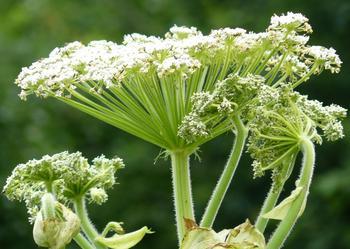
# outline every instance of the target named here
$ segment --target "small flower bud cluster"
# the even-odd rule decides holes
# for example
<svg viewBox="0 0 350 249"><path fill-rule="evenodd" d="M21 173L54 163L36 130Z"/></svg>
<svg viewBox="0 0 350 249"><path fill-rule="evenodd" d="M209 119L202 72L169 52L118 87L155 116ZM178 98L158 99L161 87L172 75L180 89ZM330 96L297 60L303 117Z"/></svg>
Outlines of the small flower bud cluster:
<svg viewBox="0 0 350 249"><path fill-rule="evenodd" d="M325 138L329 141L335 141L344 137L343 127L340 121L341 120L346 117L347 113L346 109L338 105L334 104L327 106L323 106L322 102L315 100L307 100L307 96L301 96L297 103L302 108L304 113L313 120L322 131Z"/></svg>
<svg viewBox="0 0 350 249"><path fill-rule="evenodd" d="M12 175L8 178L5 186L3 190L6 196L11 200L25 201L30 215L33 219L38 211L41 198L46 192L54 192L59 202L66 202L76 197L87 194L87 198L92 202L100 204L107 200L106 190L113 187L115 183L115 174L117 170L125 167L121 158L106 159L103 155L94 159L92 165L89 164L86 158L84 158L80 152L73 153L63 152L51 156L47 155L38 160L34 159L24 164L20 164L13 170Z"/></svg>
<svg viewBox="0 0 350 249"><path fill-rule="evenodd" d="M346 116L346 110L338 105L323 106L321 102L309 99L305 96L293 91L286 85L282 85L279 89L279 96L266 102L263 95L263 100L255 108L250 110L252 119L249 123L250 133L248 147L248 151L254 160L253 164L254 174L255 177L262 176L266 170L273 170L273 179L278 179L279 172L283 166L285 161L290 161L289 158L293 157L300 151L299 142L306 138L316 143L322 143L322 135L328 140L333 141L343 137L343 129L340 120Z"/></svg>
<svg viewBox="0 0 350 249"><path fill-rule="evenodd" d="M215 127L225 117L236 114L243 110L252 98L254 98L260 89L263 89L262 85L264 82L264 76L250 74L245 77L241 77L237 75L230 75L224 80L217 83L213 92L213 93L204 92L195 94L192 98L193 106L193 110L184 119L177 134L189 142L195 141L198 137L208 136L210 133L211 127ZM217 117L213 119L216 115Z"/></svg>

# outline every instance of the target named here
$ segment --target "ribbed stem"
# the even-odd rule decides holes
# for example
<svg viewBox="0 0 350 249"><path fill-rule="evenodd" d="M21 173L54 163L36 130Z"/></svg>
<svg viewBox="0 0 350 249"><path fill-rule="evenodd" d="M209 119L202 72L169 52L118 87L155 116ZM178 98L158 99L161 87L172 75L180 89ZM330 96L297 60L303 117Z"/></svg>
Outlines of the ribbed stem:
<svg viewBox="0 0 350 249"><path fill-rule="evenodd" d="M45 193L42 198L41 201L43 216L44 219L52 219L56 217L55 211L56 201L54 197L51 193Z"/></svg>
<svg viewBox="0 0 350 249"><path fill-rule="evenodd" d="M78 234L73 238L75 242L79 245L80 248L85 249L95 249L95 247L91 245L89 241L80 233Z"/></svg>
<svg viewBox="0 0 350 249"><path fill-rule="evenodd" d="M308 193L312 178L315 160L315 155L314 146L312 142L308 138L304 138L301 143L303 152L303 164L300 176L298 182L297 187L302 187L302 191L297 197L292 204L286 217L281 221L268 243L266 249L278 249L282 247L284 242L295 224L299 216L300 211L305 203Z"/></svg>
<svg viewBox="0 0 350 249"><path fill-rule="evenodd" d="M181 244L182 239L186 232L185 219L195 220L193 204L192 197L191 183L190 176L189 153L182 151L177 151L173 152L170 152L172 164L172 178L173 184L174 200L176 219L177 231L179 244Z"/></svg>
<svg viewBox="0 0 350 249"><path fill-rule="evenodd" d="M99 234L89 219L87 211L85 207L85 202L83 198L78 198L74 201L74 205L75 211L79 218L80 218L81 224L82 229L85 234L91 243L93 243L97 249L105 249L105 247L95 242L95 238L100 235Z"/></svg>
<svg viewBox="0 0 350 249"><path fill-rule="evenodd" d="M231 153L226 165L216 186L211 197L201 221L200 226L203 227L211 228L217 215L219 209L224 198L228 188L231 182L241 156L245 143L248 131L239 117L235 116L233 119L235 125L236 131L236 136Z"/></svg>

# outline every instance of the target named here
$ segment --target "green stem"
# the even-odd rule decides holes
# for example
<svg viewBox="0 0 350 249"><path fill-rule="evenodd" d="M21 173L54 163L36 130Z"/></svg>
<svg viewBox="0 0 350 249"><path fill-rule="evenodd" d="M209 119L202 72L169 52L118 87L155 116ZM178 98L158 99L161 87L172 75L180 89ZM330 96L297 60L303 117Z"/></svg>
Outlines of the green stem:
<svg viewBox="0 0 350 249"><path fill-rule="evenodd" d="M79 218L80 218L82 230L89 240L90 242L94 244L97 249L104 249L106 248L95 241L95 238L99 236L99 234L91 222L88 216L88 214L85 205L85 200L81 197L76 199L75 198L74 205L75 211Z"/></svg>
<svg viewBox="0 0 350 249"><path fill-rule="evenodd" d="M283 168L281 174L281 179L283 179L281 183L279 184L277 188L273 185L271 187L262 207L258 217L255 223L255 227L263 234L268 223L269 219L263 218L262 216L274 208L281 193L283 189L284 185L284 184L290 175L295 163L296 155L294 154L290 157L290 161L288 157L288 165L283 165Z"/></svg>
<svg viewBox="0 0 350 249"><path fill-rule="evenodd" d="M45 193L42 198L41 201L42 205L43 215L44 219L54 219L56 216L55 211L56 201L54 197L51 193Z"/></svg>
<svg viewBox="0 0 350 249"><path fill-rule="evenodd" d="M183 151L174 151L170 152L172 164L172 179L173 183L174 199L176 219L177 231L179 243L180 244L186 232L185 219L195 220L192 196L190 176L190 170L189 159L190 153Z"/></svg>
<svg viewBox="0 0 350 249"><path fill-rule="evenodd" d="M214 190L201 221L200 226L203 227L211 228L213 224L219 209L232 179L243 151L248 131L239 117L235 116L233 120L236 130L236 136L231 153L224 170L222 173L220 178Z"/></svg>
<svg viewBox="0 0 350 249"><path fill-rule="evenodd" d="M277 249L281 248L283 244L296 222L300 214L300 212L305 204L311 182L312 178L315 160L315 155L314 146L312 142L308 138L304 138L301 143L302 148L303 152L303 165L299 179L297 182L297 187L302 187L302 191L297 197L291 205L290 209L288 213L285 218L281 221L268 243L266 249Z"/></svg>
<svg viewBox="0 0 350 249"><path fill-rule="evenodd" d="M73 238L75 242L79 245L80 248L85 249L95 249L95 247L91 245L89 241L80 233L79 233Z"/></svg>

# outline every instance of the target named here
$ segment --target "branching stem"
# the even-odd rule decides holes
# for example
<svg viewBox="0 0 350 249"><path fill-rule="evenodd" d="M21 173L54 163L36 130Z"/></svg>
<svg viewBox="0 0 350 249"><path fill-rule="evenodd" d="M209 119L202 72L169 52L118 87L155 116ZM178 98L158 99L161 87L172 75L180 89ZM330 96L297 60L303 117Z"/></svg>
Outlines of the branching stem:
<svg viewBox="0 0 350 249"><path fill-rule="evenodd" d="M271 187L262 207L258 217L255 223L255 227L263 234L268 223L269 219L263 218L262 216L274 208L281 193L283 189L285 181L287 180L293 168L295 163L296 155L293 155L290 159L290 160L287 165L283 165L283 168L281 173L282 183L276 188L273 184Z"/></svg>
<svg viewBox="0 0 350 249"><path fill-rule="evenodd" d="M99 234L91 222L88 216L88 214L85 205L85 200L82 198L84 197L80 197L75 199L74 204L75 213L77 214L80 219L81 223L81 226L84 233L92 244L94 244L97 249L106 249L106 248L95 241L95 238L100 235Z"/></svg>
<svg viewBox="0 0 350 249"><path fill-rule="evenodd" d="M241 119L237 115L233 119L236 130L236 136L231 153L226 165L216 186L211 197L201 221L200 226L203 227L211 228L213 224L219 209L232 179L243 151L247 135L248 132Z"/></svg>
<svg viewBox="0 0 350 249"><path fill-rule="evenodd" d="M85 249L95 249L95 247L91 245L89 241L80 233L78 234L73 238L75 242L79 245L80 248Z"/></svg>
<svg viewBox="0 0 350 249"><path fill-rule="evenodd" d="M302 191L297 197L292 204L286 217L281 221L268 243L266 249L277 249L281 248L284 242L295 224L304 205L308 194L312 178L314 165L315 161L315 155L314 146L312 142L308 138L304 138L301 143L302 148L303 152L303 164L298 182L297 183L297 187L302 187Z"/></svg>

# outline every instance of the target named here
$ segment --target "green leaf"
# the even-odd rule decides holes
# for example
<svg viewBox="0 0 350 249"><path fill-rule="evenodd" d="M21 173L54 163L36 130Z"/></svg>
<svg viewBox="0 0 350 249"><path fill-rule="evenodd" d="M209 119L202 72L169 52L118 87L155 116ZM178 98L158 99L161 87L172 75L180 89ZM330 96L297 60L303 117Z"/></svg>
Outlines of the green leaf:
<svg viewBox="0 0 350 249"><path fill-rule="evenodd" d="M124 234L119 234L124 232L122 228L121 229L120 223L113 222L109 222L111 223L108 223L105 229L103 234L106 235L106 234L109 230L113 230L117 233L112 236L107 238L108 237L103 236L103 235L96 238L95 240L103 245L113 249L127 249L131 248L141 241L145 235L146 234L154 233L149 229L149 228L145 226L138 230L133 232Z"/></svg>
<svg viewBox="0 0 350 249"><path fill-rule="evenodd" d="M296 189L292 191L290 195L287 197L279 204L271 210L263 215L262 217L267 219L271 219L282 220L285 218L288 213L289 210L294 202L298 197L301 193L303 189L303 187L297 187ZM303 212L305 208L306 201L306 197L301 208L299 212L298 217L300 217Z"/></svg>

